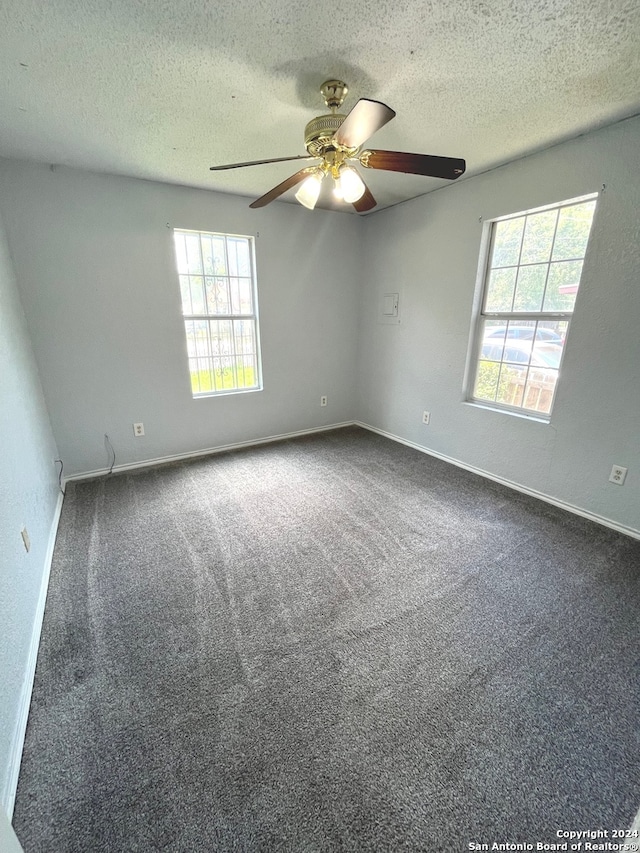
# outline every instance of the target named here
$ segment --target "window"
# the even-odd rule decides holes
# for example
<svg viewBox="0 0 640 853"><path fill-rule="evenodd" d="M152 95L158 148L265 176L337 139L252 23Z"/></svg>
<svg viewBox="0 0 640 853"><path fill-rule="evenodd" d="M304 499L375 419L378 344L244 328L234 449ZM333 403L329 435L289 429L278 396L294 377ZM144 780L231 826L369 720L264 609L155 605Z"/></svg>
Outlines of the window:
<svg viewBox="0 0 640 853"><path fill-rule="evenodd" d="M488 261L483 284L482 302L475 342L477 355L470 399L477 402L488 403L497 408L533 414L548 419L561 369L562 357L568 334L596 203L596 196L589 196L499 219L490 223Z"/></svg>
<svg viewBox="0 0 640 853"><path fill-rule="evenodd" d="M194 397L260 389L261 384L253 241L251 237L174 229L174 240L186 336L191 387Z"/></svg>

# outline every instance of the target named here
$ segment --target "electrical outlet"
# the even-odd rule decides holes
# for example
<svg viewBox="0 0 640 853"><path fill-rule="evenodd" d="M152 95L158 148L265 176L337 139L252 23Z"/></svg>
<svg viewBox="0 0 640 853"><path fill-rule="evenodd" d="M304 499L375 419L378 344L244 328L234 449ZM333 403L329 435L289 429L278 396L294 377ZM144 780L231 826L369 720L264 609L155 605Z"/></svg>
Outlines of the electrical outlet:
<svg viewBox="0 0 640 853"><path fill-rule="evenodd" d="M144 423L134 423L133 426L134 435L137 437L145 436Z"/></svg>
<svg viewBox="0 0 640 853"><path fill-rule="evenodd" d="M327 397L326 395L322 395L321 398L320 406L323 407L327 406Z"/></svg>
<svg viewBox="0 0 640 853"><path fill-rule="evenodd" d="M626 477L627 469L628 468L616 465L613 465L609 478L609 481L618 485L623 485Z"/></svg>
<svg viewBox="0 0 640 853"><path fill-rule="evenodd" d="M30 538L28 533L26 527L22 527L21 534L24 546L27 553L30 551Z"/></svg>
<svg viewBox="0 0 640 853"><path fill-rule="evenodd" d="M422 420L423 424L429 425L430 421L430 412L426 411L423 412Z"/></svg>

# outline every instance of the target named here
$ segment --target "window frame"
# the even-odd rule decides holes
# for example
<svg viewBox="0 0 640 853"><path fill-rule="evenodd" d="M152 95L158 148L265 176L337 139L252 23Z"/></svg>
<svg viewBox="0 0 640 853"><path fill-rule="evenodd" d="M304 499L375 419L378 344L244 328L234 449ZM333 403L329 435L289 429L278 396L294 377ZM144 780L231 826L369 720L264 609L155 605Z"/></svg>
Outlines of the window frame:
<svg viewBox="0 0 640 853"><path fill-rule="evenodd" d="M551 210L558 210L552 245L555 241L560 213L563 208L594 201L595 205L586 246L582 258L561 260L582 260L583 265L576 295L580 288L591 241L598 208L600 192L593 192L576 197L517 212L495 217L485 222L482 236L474 304L474 314L464 387L464 401L475 406L547 423L551 420L565 354L565 347L568 340L576 301L570 311L486 311L485 307L488 295L492 261L498 223L521 218ZM560 361L557 370L557 377L550 403L549 413L475 396L474 391L484 339L482 332L485 321L502 320L505 326L511 321L532 322L560 321L567 323ZM520 263L521 253L518 259L517 269L528 265ZM505 349L509 340L505 336L504 343ZM547 264L553 262L551 253ZM532 341L532 350L535 342L535 337ZM502 360L496 364L505 364Z"/></svg>
<svg viewBox="0 0 640 853"><path fill-rule="evenodd" d="M172 248L175 266L181 317L186 348L187 374L190 389L193 399L199 399L255 392L263 390L262 364L255 250L255 235L240 234L174 227L172 231ZM253 311L249 313L185 313L181 285L181 275L199 275L180 272L176 247L176 238L178 234L187 235L198 235L201 257L202 249L201 237L220 238L224 240L226 258L228 258L228 239L239 239L247 241L249 258L251 295ZM195 391L191 377L191 359L188 340L187 323L194 321L252 321L255 346L255 384L246 387L240 386L225 388ZM203 263L203 285L207 277L231 279L239 277L231 275L227 263L227 273L223 275L208 276L204 271ZM213 370L213 355L208 356ZM238 278L247 278L245 275Z"/></svg>

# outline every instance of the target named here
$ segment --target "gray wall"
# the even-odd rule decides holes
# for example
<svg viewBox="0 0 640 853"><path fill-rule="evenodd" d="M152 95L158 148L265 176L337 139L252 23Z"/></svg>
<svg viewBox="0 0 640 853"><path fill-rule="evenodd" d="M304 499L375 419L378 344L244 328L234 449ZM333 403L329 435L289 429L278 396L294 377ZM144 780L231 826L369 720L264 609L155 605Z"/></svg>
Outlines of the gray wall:
<svg viewBox="0 0 640 853"><path fill-rule="evenodd" d="M21 700L49 541L59 493L54 463L57 453L44 403L40 382L27 332L4 232L0 221L0 448L0 599L0 804L6 808L13 793L10 789L10 763L20 731ZM25 551L20 533L25 524L31 539L31 552Z"/></svg>
<svg viewBox="0 0 640 853"><path fill-rule="evenodd" d="M561 145L367 218L359 354L359 418L368 424L429 449L636 530L640 530L640 222L640 120L633 119ZM464 403L463 386L483 225L480 221L601 190L603 183L607 186L600 198L550 425ZM400 290L401 325L394 326L376 322L380 294ZM623 487L607 482L613 463L630 468ZM431 426L421 424L424 409L431 411Z"/></svg>
<svg viewBox="0 0 640 853"><path fill-rule="evenodd" d="M0 164L0 200L52 422L67 475L103 469L108 461L103 434L108 433L117 453L117 464L131 463L350 420L354 413L358 278L361 232L357 218L279 203L259 212L248 209L249 200L205 191L6 160ZM256 248L264 391L194 400L191 395L170 224L174 227L257 235ZM145 426L145 438L133 438L132 423L142 421ZM320 395L328 394L329 406L320 409Z"/></svg>

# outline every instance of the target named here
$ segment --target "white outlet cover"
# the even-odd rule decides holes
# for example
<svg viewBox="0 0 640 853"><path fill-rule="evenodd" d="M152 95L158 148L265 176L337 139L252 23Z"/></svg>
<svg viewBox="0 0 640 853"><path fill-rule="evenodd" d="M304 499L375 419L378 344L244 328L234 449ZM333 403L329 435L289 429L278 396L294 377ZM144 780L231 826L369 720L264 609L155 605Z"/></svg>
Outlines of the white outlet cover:
<svg viewBox="0 0 640 853"><path fill-rule="evenodd" d="M618 485L623 485L625 480L628 468L624 467L616 465L615 464L612 468L610 476L609 481Z"/></svg>

